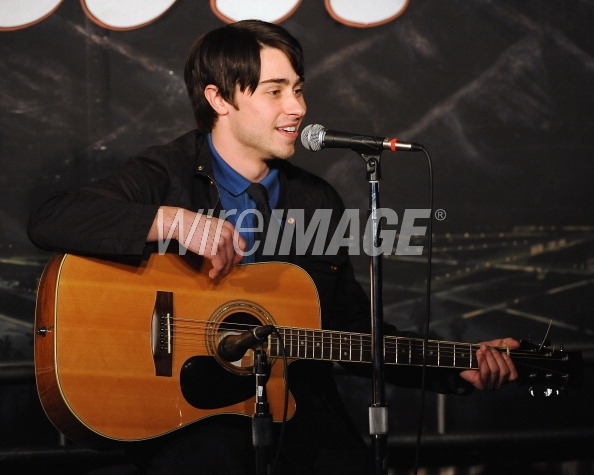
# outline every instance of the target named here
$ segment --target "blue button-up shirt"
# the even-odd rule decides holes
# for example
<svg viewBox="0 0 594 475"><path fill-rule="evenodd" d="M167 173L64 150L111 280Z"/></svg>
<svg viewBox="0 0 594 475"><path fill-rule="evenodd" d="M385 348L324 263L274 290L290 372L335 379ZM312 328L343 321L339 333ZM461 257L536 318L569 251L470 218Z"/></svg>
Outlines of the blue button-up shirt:
<svg viewBox="0 0 594 475"><path fill-rule="evenodd" d="M213 166L214 177L218 187L222 208L227 212L227 220L235 226L241 235L246 241L246 253L253 249L255 242L254 231L254 214L246 210L256 210L256 203L246 192L251 182L241 175L227 164L216 150L212 142L211 134L208 134L208 143L214 157ZM271 169L265 178L259 182L267 188L270 209L274 209L279 199L280 186L277 169ZM245 255L242 260L243 263L255 261L255 252L250 255Z"/></svg>

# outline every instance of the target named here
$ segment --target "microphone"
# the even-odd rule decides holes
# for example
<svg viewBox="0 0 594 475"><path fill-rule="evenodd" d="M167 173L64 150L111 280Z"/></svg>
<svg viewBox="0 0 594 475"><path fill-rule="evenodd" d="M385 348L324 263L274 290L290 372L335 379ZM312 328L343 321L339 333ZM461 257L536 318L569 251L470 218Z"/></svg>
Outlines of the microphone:
<svg viewBox="0 0 594 475"><path fill-rule="evenodd" d="M263 342L274 330L274 326L270 325L260 326L248 331L243 332L237 335L227 335L221 340L218 346L218 352L220 357L229 362L237 361L245 355L246 351L258 343Z"/></svg>
<svg viewBox="0 0 594 475"><path fill-rule="evenodd" d="M376 153L385 150L389 150L395 152L399 150L404 151L423 151L421 144L400 142L397 138L390 139L388 138L367 136L350 133L327 130L324 126L317 124L313 124L305 127L302 132L301 139L303 146L307 149L313 151L318 151L324 148L349 148L354 151L360 153Z"/></svg>

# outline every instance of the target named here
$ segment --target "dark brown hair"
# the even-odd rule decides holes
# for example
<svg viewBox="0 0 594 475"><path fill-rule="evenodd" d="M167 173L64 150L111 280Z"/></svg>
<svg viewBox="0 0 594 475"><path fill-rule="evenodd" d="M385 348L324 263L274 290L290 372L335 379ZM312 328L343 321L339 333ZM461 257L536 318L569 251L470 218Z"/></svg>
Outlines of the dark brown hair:
<svg viewBox="0 0 594 475"><path fill-rule="evenodd" d="M303 51L299 42L285 29L277 25L258 20L243 20L211 31L198 38L190 50L185 67L185 82L193 109L198 128L202 133L211 131L217 119L217 115L204 96L205 87L212 84L218 88L221 95L227 102L235 105L235 94L237 85L242 93L247 90L253 92L259 83L261 70L260 53L262 48L269 47L281 50L286 54L293 68L300 78L304 79Z"/></svg>

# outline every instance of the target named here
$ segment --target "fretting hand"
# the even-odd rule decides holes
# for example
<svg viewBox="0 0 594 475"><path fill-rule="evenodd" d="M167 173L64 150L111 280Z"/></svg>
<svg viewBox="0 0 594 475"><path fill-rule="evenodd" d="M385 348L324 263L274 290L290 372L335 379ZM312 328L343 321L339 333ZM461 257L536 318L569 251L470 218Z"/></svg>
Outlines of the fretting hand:
<svg viewBox="0 0 594 475"><path fill-rule="evenodd" d="M511 358L505 351L501 352L501 348L515 349L519 348L520 344L517 340L510 338L504 338L481 343L479 348L476 352L476 356L478 365L478 369L461 371L460 375L463 379L471 384L476 388L481 390L486 389L499 389L504 383L518 379L518 372Z"/></svg>

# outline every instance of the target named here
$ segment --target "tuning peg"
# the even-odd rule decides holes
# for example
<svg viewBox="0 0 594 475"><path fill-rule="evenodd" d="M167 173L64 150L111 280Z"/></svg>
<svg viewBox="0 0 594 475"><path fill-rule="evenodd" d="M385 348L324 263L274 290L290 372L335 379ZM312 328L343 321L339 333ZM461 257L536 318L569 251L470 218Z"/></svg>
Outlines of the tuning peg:
<svg viewBox="0 0 594 475"><path fill-rule="evenodd" d="M558 389L554 389L546 387L534 387L534 386L529 388L529 392L531 396L538 398L543 398L555 396L559 395L561 391Z"/></svg>

